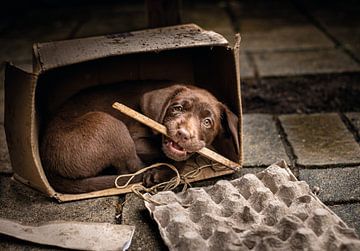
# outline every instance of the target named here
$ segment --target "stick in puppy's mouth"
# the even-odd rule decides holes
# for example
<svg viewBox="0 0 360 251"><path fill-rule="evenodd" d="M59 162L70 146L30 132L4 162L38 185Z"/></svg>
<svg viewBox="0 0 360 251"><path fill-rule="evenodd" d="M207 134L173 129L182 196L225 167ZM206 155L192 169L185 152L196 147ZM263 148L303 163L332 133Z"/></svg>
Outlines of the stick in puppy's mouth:
<svg viewBox="0 0 360 251"><path fill-rule="evenodd" d="M169 138L167 134L167 130L165 126L155 121L136 111L120 103L116 102L111 106L124 114L130 117L160 133L164 135L164 141L166 145L168 145L175 150L181 152L187 153L184 149L175 142ZM219 154L205 147L196 152L201 155L219 163L230 168L235 171L239 171L241 167L240 164L230 160Z"/></svg>

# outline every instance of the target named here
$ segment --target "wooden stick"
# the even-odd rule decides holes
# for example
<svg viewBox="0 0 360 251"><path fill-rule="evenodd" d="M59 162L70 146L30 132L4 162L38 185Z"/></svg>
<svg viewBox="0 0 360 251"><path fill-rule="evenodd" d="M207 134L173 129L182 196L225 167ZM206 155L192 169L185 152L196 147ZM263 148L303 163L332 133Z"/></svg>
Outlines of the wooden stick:
<svg viewBox="0 0 360 251"><path fill-rule="evenodd" d="M161 124L130 108L120 103L116 102L111 106L114 108L118 110L124 114L136 120L141 123L142 123L160 133L168 137L166 127ZM236 171L240 169L240 164L237 163L232 161L217 153L205 147L198 151L199 154L210 159L226 166Z"/></svg>

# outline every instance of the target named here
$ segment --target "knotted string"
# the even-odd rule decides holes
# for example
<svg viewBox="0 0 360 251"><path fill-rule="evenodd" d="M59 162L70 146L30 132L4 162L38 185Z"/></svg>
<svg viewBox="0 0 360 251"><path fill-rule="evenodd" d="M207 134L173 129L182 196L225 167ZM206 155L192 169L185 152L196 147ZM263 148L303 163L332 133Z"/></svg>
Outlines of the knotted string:
<svg viewBox="0 0 360 251"><path fill-rule="evenodd" d="M210 168L217 171L228 169L228 167L213 162L206 164L200 166L196 158L195 161L198 166L193 166L193 170L190 171L182 175L181 176L177 169L174 165L167 163L156 163L141 169L136 172L131 174L127 174L119 175L115 180L115 184L116 188L123 189L128 187L133 179L137 176L151 169L163 167L167 167L174 171L176 175L169 180L155 185L149 188L146 187L141 184L135 184L131 185L131 191L136 195L142 199L148 202L158 205L164 205L164 203L159 202L153 199L150 195L154 195L160 191L169 191L173 190L178 187L181 183L184 184L182 190L183 192L189 187L191 187L189 180L196 178L200 174L202 170L206 168ZM129 177L128 181L123 185L118 185L118 179Z"/></svg>

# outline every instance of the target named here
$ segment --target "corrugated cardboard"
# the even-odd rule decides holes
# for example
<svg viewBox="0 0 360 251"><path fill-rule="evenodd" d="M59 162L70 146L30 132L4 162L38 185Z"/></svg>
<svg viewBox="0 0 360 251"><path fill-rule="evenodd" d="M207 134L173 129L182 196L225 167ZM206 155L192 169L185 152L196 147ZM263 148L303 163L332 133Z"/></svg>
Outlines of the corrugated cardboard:
<svg viewBox="0 0 360 251"><path fill-rule="evenodd" d="M14 178L41 191L49 196L54 197L60 201L67 201L126 193L130 191L129 189L110 189L82 194L62 194L55 191L49 184L43 170L39 153L39 139L46 120L64 101L79 91L85 88L130 80L172 80L197 85L210 91L216 95L219 100L227 104L231 110L239 116L239 139L242 135L241 128L242 117L241 110L239 60L239 50L240 36L232 49L225 38L214 32L204 30L193 24L147 30L104 36L45 43L34 45L33 73L24 72L11 64L7 64L5 80L5 127L10 156L14 172ZM209 169L202 173L192 181L210 178L232 172L228 171L215 172ZM235 161L242 164L242 151ZM240 139L240 150L243 143Z"/></svg>

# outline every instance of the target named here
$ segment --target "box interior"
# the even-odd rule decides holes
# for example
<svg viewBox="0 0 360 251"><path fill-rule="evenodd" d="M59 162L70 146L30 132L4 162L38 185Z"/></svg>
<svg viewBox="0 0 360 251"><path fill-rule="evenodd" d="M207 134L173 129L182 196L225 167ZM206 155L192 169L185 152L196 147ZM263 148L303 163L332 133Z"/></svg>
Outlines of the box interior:
<svg viewBox="0 0 360 251"><path fill-rule="evenodd" d="M57 68L44 72L39 75L35 94L36 106L36 116L37 118L39 141L41 137L43 129L56 111L66 100L78 92L88 88L102 85L115 84L123 85L124 89L124 96L120 97L118 101L136 109L137 101L133 99L137 90L157 89L159 86L147 85L138 80L169 80L177 82L195 85L208 90L216 96L219 100L227 105L235 114L240 116L240 108L238 90L233 90L237 85L235 72L228 71L234 71L235 67L228 64L234 63L233 52L225 47L220 46L218 47L207 47L180 49L148 53L142 53L118 56L114 56ZM230 158L227 153L231 150L227 148L225 152L218 151L223 155ZM232 157L233 161L239 162L241 155L236 158Z"/></svg>

